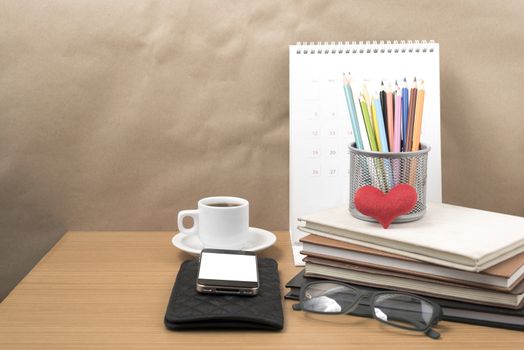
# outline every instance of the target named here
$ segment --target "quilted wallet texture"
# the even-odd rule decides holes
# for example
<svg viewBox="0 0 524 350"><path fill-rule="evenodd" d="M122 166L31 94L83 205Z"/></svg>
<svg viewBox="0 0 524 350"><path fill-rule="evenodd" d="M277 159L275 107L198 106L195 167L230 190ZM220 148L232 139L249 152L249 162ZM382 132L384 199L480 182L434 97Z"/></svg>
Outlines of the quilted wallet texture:
<svg viewBox="0 0 524 350"><path fill-rule="evenodd" d="M175 282L166 311L164 322L166 327L173 330L196 329L246 329L279 330L283 329L283 315L280 291L280 282L278 272L278 265L275 260L267 258L258 258L259 278L260 287L257 296L217 295L203 294L196 292L196 283L199 265L198 260L188 260L182 263Z"/></svg>

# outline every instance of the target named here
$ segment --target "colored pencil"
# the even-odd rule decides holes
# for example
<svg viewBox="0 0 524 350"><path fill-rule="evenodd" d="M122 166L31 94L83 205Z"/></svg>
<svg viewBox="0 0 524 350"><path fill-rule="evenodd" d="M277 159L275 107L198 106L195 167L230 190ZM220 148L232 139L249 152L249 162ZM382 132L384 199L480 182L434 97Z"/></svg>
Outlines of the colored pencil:
<svg viewBox="0 0 524 350"><path fill-rule="evenodd" d="M371 100L370 97L367 87L366 83L364 82L363 81L362 87L361 94L365 99L367 106L370 108ZM368 112L370 113L370 109L369 109L368 108Z"/></svg>
<svg viewBox="0 0 524 350"><path fill-rule="evenodd" d="M401 152L401 121L402 117L401 113L402 105L402 98L400 89L397 87L394 103L394 133L393 152ZM391 160L393 169L393 185L396 185L400 183L401 175L401 160L397 158Z"/></svg>
<svg viewBox="0 0 524 350"><path fill-rule="evenodd" d="M391 84L388 84L388 88L386 93L387 115L387 126L386 126L388 141L389 149L393 151L394 137L394 119L393 94L391 88Z"/></svg>
<svg viewBox="0 0 524 350"><path fill-rule="evenodd" d="M379 126L379 130L380 140L382 147L382 152L389 152L388 144L384 122L382 113L382 109L380 105L380 101L378 97L378 96L374 98L375 110L377 114L377 119Z"/></svg>
<svg viewBox="0 0 524 350"><path fill-rule="evenodd" d="M362 112L363 118L365 123L366 129L370 143L371 149L373 151L378 151L378 149L374 135L371 125L371 123L367 105L364 97L362 95L359 100Z"/></svg>
<svg viewBox="0 0 524 350"><path fill-rule="evenodd" d="M417 87L416 86L416 77L414 80L413 86L410 90L409 100L408 115L406 143L406 151L410 152L412 150L413 134L414 121L416 104Z"/></svg>
<svg viewBox="0 0 524 350"><path fill-rule="evenodd" d="M359 127L359 129L364 149L367 151L371 151L371 145L368 137L364 120L362 113L361 107L359 102L360 90L355 89L355 83L353 79L350 83L351 88L352 86L354 104L356 107L357 116Z"/></svg>
<svg viewBox="0 0 524 350"><path fill-rule="evenodd" d="M424 82L422 79L418 87L416 104L415 113L415 119L414 124L413 139L412 150L415 151L419 150L421 132L422 120L424 100L425 94L424 86Z"/></svg>
<svg viewBox="0 0 524 350"><path fill-rule="evenodd" d="M371 102L369 94L366 83L364 81L362 84L361 92L361 96L363 96L365 100L369 117L372 124L370 125L373 125L373 123L371 119L372 115L371 106ZM378 143L377 145L377 151L378 149ZM376 141L376 136L375 138L375 143ZM370 144L371 146L371 142L370 140Z"/></svg>
<svg viewBox="0 0 524 350"><path fill-rule="evenodd" d="M359 127L357 114L356 109L354 103L354 99L352 89L350 83L351 76L349 74L349 79L343 72L343 85L346 98L346 101L349 114L354 137L357 148L364 149Z"/></svg>
<svg viewBox="0 0 524 350"><path fill-rule="evenodd" d="M384 122L384 123L386 130L386 136L388 133L387 126L388 128L387 121L387 104L386 100L387 100L385 88L384 83L385 82L381 81L381 89L379 93L380 101Z"/></svg>
<svg viewBox="0 0 524 350"><path fill-rule="evenodd" d="M409 95L408 91L406 78L404 78L402 85L402 150L406 150L406 138L408 118L408 113Z"/></svg>
<svg viewBox="0 0 524 350"><path fill-rule="evenodd" d="M394 125L394 139L393 152L400 152L401 134L401 122L402 114L401 116L402 99L401 92L398 88L395 98L395 102Z"/></svg>
<svg viewBox="0 0 524 350"><path fill-rule="evenodd" d="M380 140L379 130L377 118L376 114L376 110L373 103L372 105L371 103L371 116L374 132L374 134L377 145L379 151L382 151L382 148Z"/></svg>
<svg viewBox="0 0 524 350"><path fill-rule="evenodd" d="M381 176L381 181L383 184L383 191L387 192L393 188L393 184L394 180L392 175L391 163L389 159L377 159L378 163L378 175ZM375 106L375 110L377 114L377 119L379 126L380 141L382 146L381 152L389 152L390 150L388 146L388 143L382 109L380 102L379 96L373 96L373 102Z"/></svg>

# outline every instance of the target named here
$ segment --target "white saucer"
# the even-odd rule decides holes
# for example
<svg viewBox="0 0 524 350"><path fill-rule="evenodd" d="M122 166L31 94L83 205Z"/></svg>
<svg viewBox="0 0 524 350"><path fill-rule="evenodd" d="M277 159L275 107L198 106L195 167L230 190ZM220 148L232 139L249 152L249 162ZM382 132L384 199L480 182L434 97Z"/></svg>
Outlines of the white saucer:
<svg viewBox="0 0 524 350"><path fill-rule="evenodd" d="M251 251L256 252L267 248L273 245L276 241L276 237L272 232L259 228L249 227L249 237L242 250ZM179 233L172 238L172 244L176 247L192 255L199 255L201 251L204 247L197 235L190 235Z"/></svg>

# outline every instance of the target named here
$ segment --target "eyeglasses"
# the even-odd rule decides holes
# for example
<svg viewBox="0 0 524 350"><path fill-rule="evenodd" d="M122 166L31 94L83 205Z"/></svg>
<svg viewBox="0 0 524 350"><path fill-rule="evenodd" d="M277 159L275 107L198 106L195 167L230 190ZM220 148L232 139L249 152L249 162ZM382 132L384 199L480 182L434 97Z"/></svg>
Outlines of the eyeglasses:
<svg viewBox="0 0 524 350"><path fill-rule="evenodd" d="M300 303L294 305L292 309L321 314L348 314L355 310L362 299L369 298L370 314L377 320L386 324L404 329L422 332L433 339L438 339L441 335L431 328L436 325L441 318L442 312L439 305L423 298L408 293L392 292L382 292L366 293L352 286L337 282L312 282L301 288Z"/></svg>

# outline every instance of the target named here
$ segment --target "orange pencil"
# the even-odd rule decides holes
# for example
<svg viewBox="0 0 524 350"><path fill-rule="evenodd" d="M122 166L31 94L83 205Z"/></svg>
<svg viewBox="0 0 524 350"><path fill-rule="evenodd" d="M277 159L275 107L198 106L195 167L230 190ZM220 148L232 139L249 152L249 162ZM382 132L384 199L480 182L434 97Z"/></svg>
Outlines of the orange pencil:
<svg viewBox="0 0 524 350"><path fill-rule="evenodd" d="M416 85L416 77L414 80L413 86L410 90L409 100L408 115L408 120L406 140L406 147L405 151L412 151L413 136L414 122L416 103L417 88Z"/></svg>
<svg viewBox="0 0 524 350"><path fill-rule="evenodd" d="M415 151L419 150L421 131L422 120L424 100L425 94L424 86L424 82L425 81L421 80L418 88L417 95L415 113L414 127L413 134L413 139L412 150Z"/></svg>

